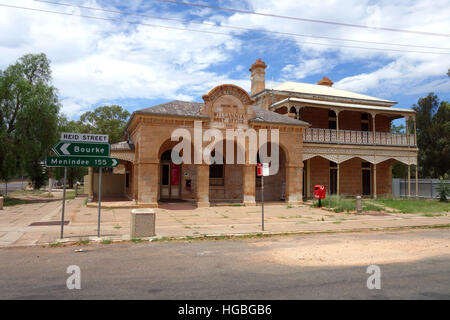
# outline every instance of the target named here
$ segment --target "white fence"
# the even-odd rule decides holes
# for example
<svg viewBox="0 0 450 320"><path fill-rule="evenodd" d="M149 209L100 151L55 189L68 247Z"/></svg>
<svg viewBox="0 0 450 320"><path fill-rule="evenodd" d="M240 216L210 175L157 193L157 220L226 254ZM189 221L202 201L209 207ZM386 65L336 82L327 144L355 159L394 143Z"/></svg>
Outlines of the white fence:
<svg viewBox="0 0 450 320"><path fill-rule="evenodd" d="M418 198L434 199L439 198L439 179L418 179ZM408 195L408 180L404 179L394 178L392 181L392 195L394 198L407 197ZM411 177L410 182L411 197L416 197L416 188L415 179ZM443 180L446 184L450 185L450 180Z"/></svg>

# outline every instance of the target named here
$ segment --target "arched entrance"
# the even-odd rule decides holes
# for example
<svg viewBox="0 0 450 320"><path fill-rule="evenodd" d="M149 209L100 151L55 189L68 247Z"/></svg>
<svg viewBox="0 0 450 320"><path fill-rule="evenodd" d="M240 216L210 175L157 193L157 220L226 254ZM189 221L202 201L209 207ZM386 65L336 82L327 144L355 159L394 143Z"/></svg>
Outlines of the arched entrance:
<svg viewBox="0 0 450 320"><path fill-rule="evenodd" d="M181 181L181 165L174 164L171 159L171 155L172 149L168 149L161 155L160 164L160 199L180 199L181 193L181 187L180 189Z"/></svg>

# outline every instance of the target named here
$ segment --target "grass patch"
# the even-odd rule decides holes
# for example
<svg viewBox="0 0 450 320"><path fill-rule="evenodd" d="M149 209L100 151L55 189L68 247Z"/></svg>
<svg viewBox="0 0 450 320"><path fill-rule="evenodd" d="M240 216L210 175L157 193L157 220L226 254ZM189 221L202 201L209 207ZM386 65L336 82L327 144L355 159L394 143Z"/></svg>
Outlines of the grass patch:
<svg viewBox="0 0 450 320"><path fill-rule="evenodd" d="M294 207L291 205L287 205L286 208L289 209Z"/></svg>
<svg viewBox="0 0 450 320"><path fill-rule="evenodd" d="M450 212L450 202L440 202L435 200L415 199L378 199L372 201L376 203L384 206L398 210L403 213L437 213Z"/></svg>
<svg viewBox="0 0 450 320"><path fill-rule="evenodd" d="M132 238L130 241L137 243L144 241L143 239L139 238Z"/></svg>
<svg viewBox="0 0 450 320"><path fill-rule="evenodd" d="M235 204L231 204L231 206L236 207L245 207L245 204L241 203L233 203Z"/></svg>
<svg viewBox="0 0 450 320"><path fill-rule="evenodd" d="M115 226L112 228L117 229L121 229L123 227L119 226Z"/></svg>
<svg viewBox="0 0 450 320"><path fill-rule="evenodd" d="M111 244L112 242L112 241L108 239L105 239L101 241L101 244Z"/></svg>
<svg viewBox="0 0 450 320"><path fill-rule="evenodd" d="M28 202L25 200L20 199L12 197L6 196L5 198L4 196L4 201L3 205L6 207L7 206L11 206L25 204Z"/></svg>
<svg viewBox="0 0 450 320"><path fill-rule="evenodd" d="M40 196L47 192L47 190L36 190L32 189L34 190L17 190L11 193L11 195L18 195L16 196L23 195Z"/></svg>
<svg viewBox="0 0 450 320"><path fill-rule="evenodd" d="M90 242L90 240L88 239L81 239L75 244L80 245L88 245Z"/></svg>
<svg viewBox="0 0 450 320"><path fill-rule="evenodd" d="M75 199L75 191L66 191L66 200L70 200Z"/></svg>
<svg viewBox="0 0 450 320"><path fill-rule="evenodd" d="M436 214L430 213L426 213L421 215L427 217L432 217L443 216L443 214L438 213Z"/></svg>
<svg viewBox="0 0 450 320"><path fill-rule="evenodd" d="M55 243L50 243L50 245L49 246L53 248L54 247L61 247L62 245L62 243L58 242L53 242Z"/></svg>

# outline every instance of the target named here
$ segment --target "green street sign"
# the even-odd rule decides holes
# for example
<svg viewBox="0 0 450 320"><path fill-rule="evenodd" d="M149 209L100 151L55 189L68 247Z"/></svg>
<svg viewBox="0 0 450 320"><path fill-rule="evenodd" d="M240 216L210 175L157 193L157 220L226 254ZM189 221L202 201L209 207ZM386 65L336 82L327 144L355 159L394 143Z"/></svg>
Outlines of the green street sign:
<svg viewBox="0 0 450 320"><path fill-rule="evenodd" d="M109 157L110 153L110 145L106 143L89 143L77 142L59 141L53 148L56 154L60 156L88 156L105 157Z"/></svg>
<svg viewBox="0 0 450 320"><path fill-rule="evenodd" d="M87 157L67 156L59 157L49 156L46 160L46 165L49 167L115 167L119 164L119 160L115 158L93 157Z"/></svg>

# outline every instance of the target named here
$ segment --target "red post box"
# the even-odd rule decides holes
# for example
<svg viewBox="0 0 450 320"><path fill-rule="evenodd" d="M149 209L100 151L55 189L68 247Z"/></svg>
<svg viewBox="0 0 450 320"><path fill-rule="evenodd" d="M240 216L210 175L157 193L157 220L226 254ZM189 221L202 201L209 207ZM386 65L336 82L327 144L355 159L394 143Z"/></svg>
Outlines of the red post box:
<svg viewBox="0 0 450 320"><path fill-rule="evenodd" d="M319 207L321 207L321 199L325 199L326 195L326 193L325 186L321 185L315 185L314 188L314 198L319 200Z"/></svg>
<svg viewBox="0 0 450 320"><path fill-rule="evenodd" d="M326 197L325 186L321 185L315 185L314 188L314 198L317 199L324 199Z"/></svg>

